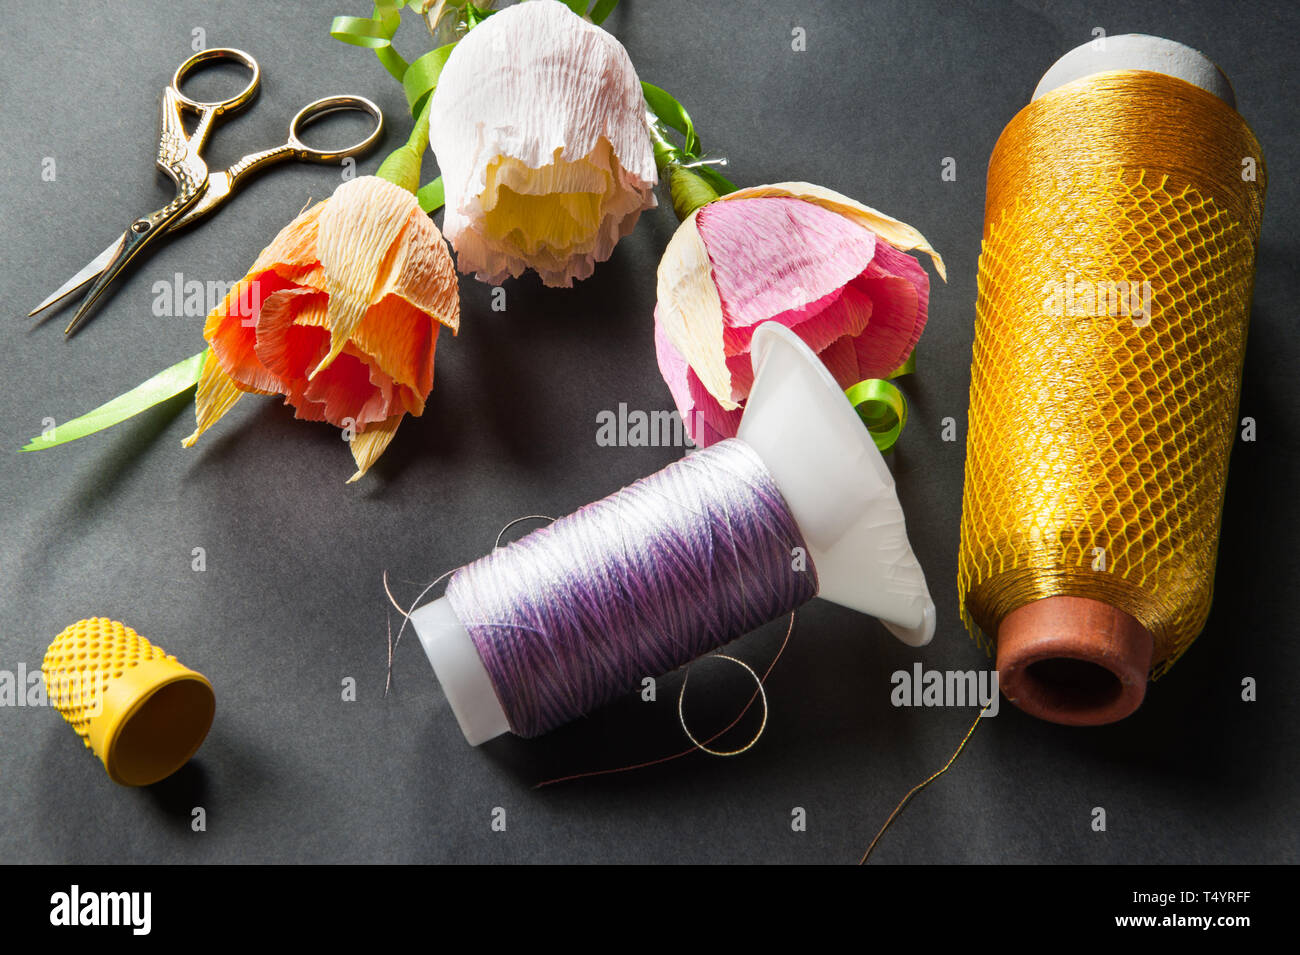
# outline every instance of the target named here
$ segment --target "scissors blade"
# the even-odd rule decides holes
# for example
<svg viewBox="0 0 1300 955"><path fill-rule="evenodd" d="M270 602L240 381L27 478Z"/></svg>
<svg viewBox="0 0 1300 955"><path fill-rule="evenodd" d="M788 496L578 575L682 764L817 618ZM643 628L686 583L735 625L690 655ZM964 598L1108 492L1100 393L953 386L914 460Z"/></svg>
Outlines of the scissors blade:
<svg viewBox="0 0 1300 955"><path fill-rule="evenodd" d="M90 262L28 313L29 317L34 316L77 291L101 274L119 250L123 240L119 237Z"/></svg>
<svg viewBox="0 0 1300 955"><path fill-rule="evenodd" d="M116 277L137 254L156 237L168 231L176 218L183 212L187 205L174 203L163 209L136 220L124 231L115 248L115 252L99 274L93 280L81 304L63 333L70 335L83 320Z"/></svg>

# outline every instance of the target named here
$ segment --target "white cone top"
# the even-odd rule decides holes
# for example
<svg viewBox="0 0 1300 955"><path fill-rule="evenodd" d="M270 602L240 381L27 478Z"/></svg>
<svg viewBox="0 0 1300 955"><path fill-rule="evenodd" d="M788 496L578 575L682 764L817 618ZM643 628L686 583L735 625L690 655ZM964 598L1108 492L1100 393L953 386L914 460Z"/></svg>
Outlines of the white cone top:
<svg viewBox="0 0 1300 955"><path fill-rule="evenodd" d="M841 389L818 358L793 332L776 322L766 322L755 331L750 351L756 378L737 435L757 451L771 473L804 536L820 585L818 596L877 618L902 642L914 646L926 645L934 635L936 612L921 568L911 549L893 478L866 428Z"/></svg>
<svg viewBox="0 0 1300 955"><path fill-rule="evenodd" d="M1057 60L1044 74L1033 95L1034 100L1071 81L1097 73L1116 70L1142 70L1160 73L1186 81L1215 95L1235 108L1235 95L1227 76L1204 54L1188 46L1164 38L1141 34L1127 34L1098 38L1080 45Z"/></svg>

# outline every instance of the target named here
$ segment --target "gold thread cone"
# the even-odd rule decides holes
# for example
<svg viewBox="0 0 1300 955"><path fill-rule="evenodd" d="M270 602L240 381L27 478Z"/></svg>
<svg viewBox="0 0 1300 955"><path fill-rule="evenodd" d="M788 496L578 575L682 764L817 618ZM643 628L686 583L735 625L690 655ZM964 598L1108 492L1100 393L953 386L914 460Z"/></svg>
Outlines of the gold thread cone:
<svg viewBox="0 0 1300 955"><path fill-rule="evenodd" d="M1197 636L1209 612L1229 454L1234 437L1266 177L1259 144L1240 115L1216 97L1181 80L1142 71L1113 71L1067 83L1024 108L1003 131L990 162L984 238L980 261L958 579L962 619L986 648L1008 614L1032 602L1061 595L1096 600L1125 612L1153 635L1152 674L1162 675Z"/></svg>

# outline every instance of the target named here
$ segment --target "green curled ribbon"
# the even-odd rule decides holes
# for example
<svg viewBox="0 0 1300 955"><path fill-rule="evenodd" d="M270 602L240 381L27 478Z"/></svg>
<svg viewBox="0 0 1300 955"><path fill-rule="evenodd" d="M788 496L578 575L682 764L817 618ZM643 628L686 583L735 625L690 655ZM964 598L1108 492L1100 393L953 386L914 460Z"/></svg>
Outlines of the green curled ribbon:
<svg viewBox="0 0 1300 955"><path fill-rule="evenodd" d="M900 390L889 381L882 379L866 379L850 387L845 393L855 410L866 426L876 446L882 453L888 450L895 444L907 421L907 403Z"/></svg>
<svg viewBox="0 0 1300 955"><path fill-rule="evenodd" d="M445 203L441 176L423 186L418 185L419 168L427 141L429 99L455 43L445 44L408 63L392 46L392 40L401 22L401 10L406 7L422 10L423 0L375 0L371 19L341 15L332 20L330 35L341 42L373 50L383 66L401 84L412 115L416 120L411 139L386 160L377 174L413 191L425 213L433 213ZM463 15L469 30L491 13L466 3Z"/></svg>
<svg viewBox="0 0 1300 955"><path fill-rule="evenodd" d="M900 390L892 383L892 379L916 372L916 355L914 349L903 364L888 375L888 379L866 379L846 389L845 394L872 436L873 441L882 453L889 450L897 441L907 421L908 411L906 399Z"/></svg>
<svg viewBox="0 0 1300 955"><path fill-rule="evenodd" d="M381 63L390 74L400 82L408 66L407 62L392 48L391 41L401 21L401 9L406 6L416 6L421 0L375 0L371 18L340 16L333 18L329 33L333 38L351 45L372 49Z"/></svg>
<svg viewBox="0 0 1300 955"><path fill-rule="evenodd" d="M428 98L436 87L442 70L456 43L449 43L419 57L408 66L400 79L413 116L418 116Z"/></svg>

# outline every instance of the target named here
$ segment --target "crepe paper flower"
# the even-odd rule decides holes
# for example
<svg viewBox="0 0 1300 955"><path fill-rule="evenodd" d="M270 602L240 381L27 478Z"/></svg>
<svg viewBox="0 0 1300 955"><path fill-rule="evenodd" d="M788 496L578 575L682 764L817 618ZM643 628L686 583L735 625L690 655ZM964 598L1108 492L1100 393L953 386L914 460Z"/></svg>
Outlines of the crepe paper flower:
<svg viewBox="0 0 1300 955"><path fill-rule="evenodd" d="M749 348L754 328L763 321L775 320L789 327L814 350L843 389L864 380L886 378L909 358L927 320L929 276L908 251L928 253L940 276L947 279L942 259L916 229L839 194L808 183L784 183L736 190L691 212L671 239L658 268L655 343L659 365L692 440L701 447L735 435L752 382Z"/></svg>
<svg viewBox="0 0 1300 955"><path fill-rule="evenodd" d="M196 401L197 430L183 442L189 448L246 393L282 394L299 419L327 422L355 432L349 443L358 469L349 481L358 480L384 451L405 414L420 415L432 386L436 340L442 325L457 331L459 320L458 288L450 256L438 230L409 191L376 176L365 176L343 183L329 199L309 207L281 231L208 318L203 332L211 347L199 380Z"/></svg>
<svg viewBox="0 0 1300 955"><path fill-rule="evenodd" d="M449 53L431 98L430 141L442 172L446 202L444 232L456 251L459 269L494 284L533 268L546 285L568 287L593 273L595 263L608 259L619 239L632 230L641 212L656 205L654 187L658 181L641 84L625 48L612 36L556 0L531 0L495 13L470 30Z"/></svg>
<svg viewBox="0 0 1300 955"><path fill-rule="evenodd" d="M385 451L405 414L421 415L432 386L435 348L440 327L459 328L458 284L448 247L416 198L422 157L428 141L428 105L420 111L408 141L386 157L375 174L343 182L329 199L306 208L262 251L249 271L208 316L203 334L210 346L96 409L35 436L22 450L43 450L73 441L117 424L196 386L196 430L183 443L189 448L246 393L281 394L299 418L329 422L344 429L358 469L348 481L357 481Z"/></svg>

